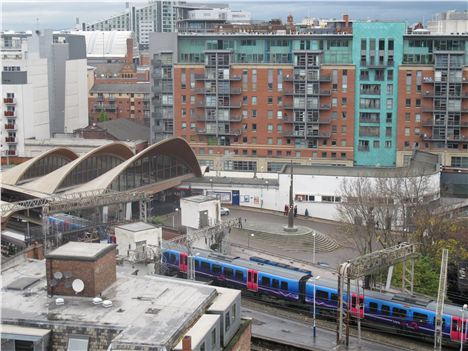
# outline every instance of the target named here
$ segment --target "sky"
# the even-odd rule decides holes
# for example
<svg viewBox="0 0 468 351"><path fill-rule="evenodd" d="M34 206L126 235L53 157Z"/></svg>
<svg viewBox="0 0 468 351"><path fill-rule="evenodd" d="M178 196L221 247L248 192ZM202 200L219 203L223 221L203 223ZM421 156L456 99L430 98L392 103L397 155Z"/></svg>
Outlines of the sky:
<svg viewBox="0 0 468 351"><path fill-rule="evenodd" d="M385 1L381 0L369 1L352 0L344 1L317 1L245 0L229 1L217 0L218 3L229 3L232 9L250 11L253 19L266 20L273 18L281 18L284 22L288 14L292 14L298 23L305 16L320 18L339 18L346 13L353 19L365 19L400 20L410 23L426 21L432 17L435 13L453 9L461 11L468 10L468 1L425 1L421 0L411 1ZM83 22L90 23L124 11L125 7L125 1L101 1L83 0L79 2L61 0L39 1L35 0L21 1L2 0L1 5L1 29L21 31L47 28L57 30L73 28L77 17ZM134 5L144 4L145 2L130 2ZM199 0L196 2L211 2L209 1Z"/></svg>

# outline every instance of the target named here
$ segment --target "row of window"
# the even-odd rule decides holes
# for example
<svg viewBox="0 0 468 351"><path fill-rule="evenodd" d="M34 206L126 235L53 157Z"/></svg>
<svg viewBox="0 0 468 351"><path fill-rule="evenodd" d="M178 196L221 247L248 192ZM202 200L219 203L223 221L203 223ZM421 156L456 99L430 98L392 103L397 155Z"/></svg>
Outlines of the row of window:
<svg viewBox="0 0 468 351"><path fill-rule="evenodd" d="M295 197L295 201L300 202L318 202L318 196L314 195L304 194L296 194ZM320 202L337 203L341 202L341 197L339 196L334 196L322 195L320 196L321 200Z"/></svg>

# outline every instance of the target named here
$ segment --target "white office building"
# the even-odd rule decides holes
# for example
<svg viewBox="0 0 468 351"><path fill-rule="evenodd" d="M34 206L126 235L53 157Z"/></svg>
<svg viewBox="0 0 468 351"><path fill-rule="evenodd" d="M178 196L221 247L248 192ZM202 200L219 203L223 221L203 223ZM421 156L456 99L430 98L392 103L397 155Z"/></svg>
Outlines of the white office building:
<svg viewBox="0 0 468 351"><path fill-rule="evenodd" d="M88 122L87 101L87 72L86 53L84 37L68 35L54 34L50 31L41 32L37 31L33 33L23 33L5 32L1 33L2 95L1 112L3 120L1 126L2 156L24 156L25 140L33 138L40 139L49 138L57 133L62 133L86 126Z"/></svg>
<svg viewBox="0 0 468 351"><path fill-rule="evenodd" d="M427 25L427 29L433 34L468 34L468 11L461 12L453 10L448 11L436 14L432 20L428 21Z"/></svg>

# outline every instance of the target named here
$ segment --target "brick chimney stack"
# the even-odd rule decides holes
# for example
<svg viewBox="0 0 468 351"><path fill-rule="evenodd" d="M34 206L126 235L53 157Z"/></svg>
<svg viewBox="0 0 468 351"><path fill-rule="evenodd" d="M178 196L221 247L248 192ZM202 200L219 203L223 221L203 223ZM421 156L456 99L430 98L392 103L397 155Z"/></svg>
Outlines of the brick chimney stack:
<svg viewBox="0 0 468 351"><path fill-rule="evenodd" d="M191 336L187 336L189 335L185 336L184 337L182 341L182 351L192 351L191 342Z"/></svg>
<svg viewBox="0 0 468 351"><path fill-rule="evenodd" d="M133 39L131 38L127 38L126 43L127 47L127 51L126 55L125 62L130 65L133 63Z"/></svg>
<svg viewBox="0 0 468 351"><path fill-rule="evenodd" d="M349 16L348 14L344 14L343 16L343 20L344 22L345 28L348 28L349 26Z"/></svg>

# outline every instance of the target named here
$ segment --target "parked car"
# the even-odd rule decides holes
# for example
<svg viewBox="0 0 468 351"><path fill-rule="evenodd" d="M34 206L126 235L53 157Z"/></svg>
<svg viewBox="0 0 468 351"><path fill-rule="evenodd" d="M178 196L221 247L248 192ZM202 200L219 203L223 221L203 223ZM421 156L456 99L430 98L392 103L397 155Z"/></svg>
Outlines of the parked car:
<svg viewBox="0 0 468 351"><path fill-rule="evenodd" d="M228 208L222 207L221 206L220 212L222 216L224 215L228 215L230 214L230 210Z"/></svg>

